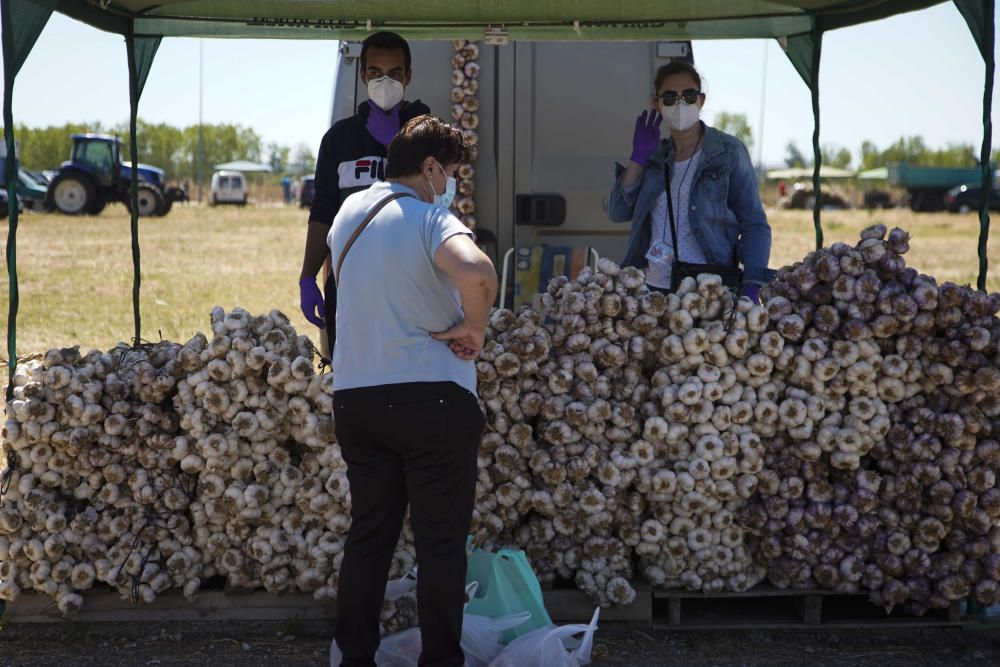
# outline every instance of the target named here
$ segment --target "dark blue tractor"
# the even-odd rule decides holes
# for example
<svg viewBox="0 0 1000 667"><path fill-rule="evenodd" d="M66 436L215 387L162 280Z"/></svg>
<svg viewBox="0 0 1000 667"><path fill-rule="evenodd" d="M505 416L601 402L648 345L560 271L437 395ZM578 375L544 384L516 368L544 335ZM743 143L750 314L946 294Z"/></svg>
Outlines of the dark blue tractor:
<svg viewBox="0 0 1000 667"><path fill-rule="evenodd" d="M109 202L121 202L131 209L131 188L132 163L122 161L122 143L117 137L97 134L74 134L71 159L61 165L58 172L48 186L47 198L49 207L68 215L99 214ZM184 190L174 187L166 187L164 170L139 163L138 168L138 212L140 216L163 216L170 210L174 202L186 200Z"/></svg>

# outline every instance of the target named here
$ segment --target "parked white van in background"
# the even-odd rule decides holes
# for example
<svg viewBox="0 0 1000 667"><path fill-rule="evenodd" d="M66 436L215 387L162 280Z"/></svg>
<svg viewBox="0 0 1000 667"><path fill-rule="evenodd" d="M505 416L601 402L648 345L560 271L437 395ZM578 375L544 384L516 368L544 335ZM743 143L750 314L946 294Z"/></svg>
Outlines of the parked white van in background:
<svg viewBox="0 0 1000 667"><path fill-rule="evenodd" d="M210 205L225 204L245 205L247 201L247 181L243 174L237 171L216 171L212 177L210 189Z"/></svg>

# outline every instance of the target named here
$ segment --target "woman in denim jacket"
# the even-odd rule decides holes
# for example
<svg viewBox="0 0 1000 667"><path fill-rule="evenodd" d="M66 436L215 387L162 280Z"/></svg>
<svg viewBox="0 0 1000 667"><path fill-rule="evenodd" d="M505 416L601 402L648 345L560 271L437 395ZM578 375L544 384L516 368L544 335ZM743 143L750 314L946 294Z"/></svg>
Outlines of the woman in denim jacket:
<svg viewBox="0 0 1000 667"><path fill-rule="evenodd" d="M698 72L688 63L673 62L657 70L653 110L643 112L637 119L630 162L626 168L616 163L615 183L608 202L608 215L612 222L632 222L624 264L645 269L649 286L669 291L674 257L684 262L743 265L742 294L756 300L761 286L767 282L771 232L759 197L757 181L747 148L739 139L706 125L698 118L705 101ZM678 248L673 248L664 172L668 165ZM670 139L660 140L660 122L665 118L670 131Z"/></svg>

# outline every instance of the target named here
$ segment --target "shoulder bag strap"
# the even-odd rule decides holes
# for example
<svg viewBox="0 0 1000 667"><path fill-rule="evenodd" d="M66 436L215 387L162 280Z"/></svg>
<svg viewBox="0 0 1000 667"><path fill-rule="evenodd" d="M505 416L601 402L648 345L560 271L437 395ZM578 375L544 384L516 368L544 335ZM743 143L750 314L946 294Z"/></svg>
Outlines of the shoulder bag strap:
<svg viewBox="0 0 1000 667"><path fill-rule="evenodd" d="M671 162L666 159L664 163L665 178L665 182L669 220L672 238L675 262L680 262L679 251L679 246L677 241L676 224L670 184L670 178ZM693 159L704 142L705 132L705 128L703 127L693 153L689 159ZM683 186L687 173L686 170L679 187ZM689 184L689 189L694 184Z"/></svg>
<svg viewBox="0 0 1000 667"><path fill-rule="evenodd" d="M670 184L670 175L671 165L666 161L664 165L665 177L665 184L669 222L672 239L675 262L680 261L679 252L679 247L677 239L675 217Z"/></svg>
<svg viewBox="0 0 1000 667"><path fill-rule="evenodd" d="M349 251L359 236L383 207L392 201L405 197L413 197L408 193L402 192L400 193L393 193L379 201L369 212L350 237L339 257L335 272L335 282L339 287L340 281L340 274L342 265Z"/></svg>

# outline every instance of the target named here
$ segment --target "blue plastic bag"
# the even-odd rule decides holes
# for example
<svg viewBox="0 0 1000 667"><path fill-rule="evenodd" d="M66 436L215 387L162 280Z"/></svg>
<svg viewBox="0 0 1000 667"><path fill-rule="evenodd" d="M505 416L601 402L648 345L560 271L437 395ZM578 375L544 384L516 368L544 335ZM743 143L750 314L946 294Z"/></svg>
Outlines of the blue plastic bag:
<svg viewBox="0 0 1000 667"><path fill-rule="evenodd" d="M505 644L515 638L540 628L552 625L551 619L545 608L540 584L523 551L519 550L501 549L494 554L477 548L469 553L466 583L479 583L475 595L466 606L467 613L494 619L525 611L530 612L531 616L529 620L504 632L501 638Z"/></svg>

